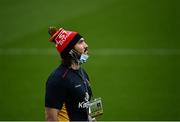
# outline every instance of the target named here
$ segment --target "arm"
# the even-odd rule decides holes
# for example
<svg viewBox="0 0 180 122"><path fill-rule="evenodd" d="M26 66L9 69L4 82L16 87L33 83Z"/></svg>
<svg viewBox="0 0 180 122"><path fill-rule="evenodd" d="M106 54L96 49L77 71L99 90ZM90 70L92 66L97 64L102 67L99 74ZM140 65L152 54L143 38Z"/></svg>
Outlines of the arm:
<svg viewBox="0 0 180 122"><path fill-rule="evenodd" d="M59 110L54 108L45 107L45 120L48 121L58 121L58 118L57 118Z"/></svg>
<svg viewBox="0 0 180 122"><path fill-rule="evenodd" d="M65 87L63 83L65 81L62 81L63 79L56 78L55 76L50 76L52 77L49 77L46 83L45 98L45 120L48 121L57 121L58 119L58 113L60 109L61 109L64 102L65 101L66 91ZM60 83L62 84L59 84Z"/></svg>

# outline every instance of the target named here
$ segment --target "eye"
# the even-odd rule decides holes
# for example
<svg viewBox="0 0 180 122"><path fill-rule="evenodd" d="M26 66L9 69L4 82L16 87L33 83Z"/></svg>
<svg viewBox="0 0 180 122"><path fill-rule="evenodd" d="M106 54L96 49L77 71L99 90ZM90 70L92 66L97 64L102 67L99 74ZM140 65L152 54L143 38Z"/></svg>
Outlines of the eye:
<svg viewBox="0 0 180 122"><path fill-rule="evenodd" d="M81 39L77 42L80 44L85 41L82 39Z"/></svg>

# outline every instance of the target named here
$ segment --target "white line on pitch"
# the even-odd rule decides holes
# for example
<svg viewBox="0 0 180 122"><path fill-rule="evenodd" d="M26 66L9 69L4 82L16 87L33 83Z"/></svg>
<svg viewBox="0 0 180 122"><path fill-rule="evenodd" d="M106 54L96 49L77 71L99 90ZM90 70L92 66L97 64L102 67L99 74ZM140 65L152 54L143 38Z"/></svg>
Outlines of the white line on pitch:
<svg viewBox="0 0 180 122"><path fill-rule="evenodd" d="M107 56L113 56L130 55L180 55L180 49L167 49L159 48L161 49L156 48L152 49L142 49L124 48L101 48L97 49L89 49L89 53L90 55ZM0 48L0 55L58 55L56 49L52 48Z"/></svg>

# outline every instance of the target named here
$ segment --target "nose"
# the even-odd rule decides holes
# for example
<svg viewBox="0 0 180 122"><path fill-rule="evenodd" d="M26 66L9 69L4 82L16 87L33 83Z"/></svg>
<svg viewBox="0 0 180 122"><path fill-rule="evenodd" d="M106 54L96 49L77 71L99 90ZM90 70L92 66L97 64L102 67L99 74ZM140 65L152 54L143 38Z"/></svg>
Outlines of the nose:
<svg viewBox="0 0 180 122"><path fill-rule="evenodd" d="M87 48L88 46L86 42L84 40L84 47Z"/></svg>

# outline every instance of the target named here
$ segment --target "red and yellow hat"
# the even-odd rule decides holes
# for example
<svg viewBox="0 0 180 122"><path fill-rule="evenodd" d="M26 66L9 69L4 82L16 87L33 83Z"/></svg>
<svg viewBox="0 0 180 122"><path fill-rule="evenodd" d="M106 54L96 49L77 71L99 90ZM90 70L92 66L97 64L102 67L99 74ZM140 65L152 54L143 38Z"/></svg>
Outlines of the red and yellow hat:
<svg viewBox="0 0 180 122"><path fill-rule="evenodd" d="M52 36L49 39L49 41L54 42L56 44L56 48L59 53L66 52L64 51L69 52L74 46L82 37L78 32L69 31L65 30L62 28L58 29L56 27L56 29L54 28L52 29L51 26L49 29L50 31L52 31L48 33ZM51 29L53 30L50 30L50 29L51 28Z"/></svg>

